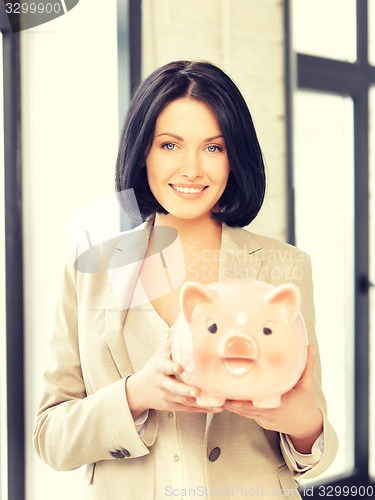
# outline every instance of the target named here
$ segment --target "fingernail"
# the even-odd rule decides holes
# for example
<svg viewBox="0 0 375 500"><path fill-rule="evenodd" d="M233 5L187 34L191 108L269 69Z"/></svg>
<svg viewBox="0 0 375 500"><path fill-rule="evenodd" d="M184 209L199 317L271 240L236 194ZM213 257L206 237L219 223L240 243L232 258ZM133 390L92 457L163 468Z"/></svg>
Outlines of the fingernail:
<svg viewBox="0 0 375 500"><path fill-rule="evenodd" d="M189 395L192 397L197 397L197 395L196 391L192 390L193 391L190 391Z"/></svg>

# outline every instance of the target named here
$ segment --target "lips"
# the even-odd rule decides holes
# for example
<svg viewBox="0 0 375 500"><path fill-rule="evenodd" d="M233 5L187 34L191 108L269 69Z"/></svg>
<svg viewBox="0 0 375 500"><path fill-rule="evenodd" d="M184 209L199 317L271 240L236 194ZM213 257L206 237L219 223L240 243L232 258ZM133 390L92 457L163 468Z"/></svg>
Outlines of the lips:
<svg viewBox="0 0 375 500"><path fill-rule="evenodd" d="M186 186L170 184L171 188L180 193L187 194L197 194L201 192L209 186Z"/></svg>

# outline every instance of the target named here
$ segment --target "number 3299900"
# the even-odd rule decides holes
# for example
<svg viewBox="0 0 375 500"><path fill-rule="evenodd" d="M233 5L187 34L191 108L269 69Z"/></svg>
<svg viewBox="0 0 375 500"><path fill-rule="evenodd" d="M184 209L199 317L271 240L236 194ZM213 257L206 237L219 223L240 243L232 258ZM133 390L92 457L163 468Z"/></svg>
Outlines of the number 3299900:
<svg viewBox="0 0 375 500"><path fill-rule="evenodd" d="M59 14L63 11L61 3L57 2L38 3L34 2L15 2L11 3L9 2L5 4L7 14Z"/></svg>
<svg viewBox="0 0 375 500"><path fill-rule="evenodd" d="M318 487L318 495L322 497L364 497L369 498L373 497L374 493L374 488L371 486L358 486L352 485L336 486L328 485L326 486L322 485Z"/></svg>

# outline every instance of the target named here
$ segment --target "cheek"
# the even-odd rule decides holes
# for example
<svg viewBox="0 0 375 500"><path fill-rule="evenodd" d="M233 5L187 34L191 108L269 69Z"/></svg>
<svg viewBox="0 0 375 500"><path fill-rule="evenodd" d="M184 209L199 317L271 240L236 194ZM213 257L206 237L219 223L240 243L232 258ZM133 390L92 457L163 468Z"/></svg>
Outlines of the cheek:
<svg viewBox="0 0 375 500"><path fill-rule="evenodd" d="M282 338L272 337L268 338L264 338L261 347L261 351L265 361L269 364L275 367L279 367L283 366L290 355L290 353Z"/></svg>
<svg viewBox="0 0 375 500"><path fill-rule="evenodd" d="M229 164L225 163L220 166L220 167L215 169L215 170L212 174L216 181L219 183L227 182L230 173Z"/></svg>
<svg viewBox="0 0 375 500"><path fill-rule="evenodd" d="M151 153L150 152L146 159L146 167L147 177L149 178L151 177L155 174L156 170L155 165L156 163L155 154Z"/></svg>
<svg viewBox="0 0 375 500"><path fill-rule="evenodd" d="M269 350L271 351L266 354L267 361L273 366L277 368L277 367L281 367L285 364L286 358L286 357L285 353L279 351L273 350Z"/></svg>

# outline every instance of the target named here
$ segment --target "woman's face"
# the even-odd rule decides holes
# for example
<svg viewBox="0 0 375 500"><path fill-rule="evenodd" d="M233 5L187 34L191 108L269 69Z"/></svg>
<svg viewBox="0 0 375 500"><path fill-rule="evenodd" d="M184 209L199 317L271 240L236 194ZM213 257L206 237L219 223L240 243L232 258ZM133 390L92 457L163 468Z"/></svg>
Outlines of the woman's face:
<svg viewBox="0 0 375 500"><path fill-rule="evenodd" d="M178 218L191 219L209 215L212 209L217 206L219 200L225 189L230 171L230 167L224 140L216 116L209 106L202 102L191 98L179 98L167 105L160 114L157 120L153 142L146 160L148 182L153 195L169 214Z"/></svg>

